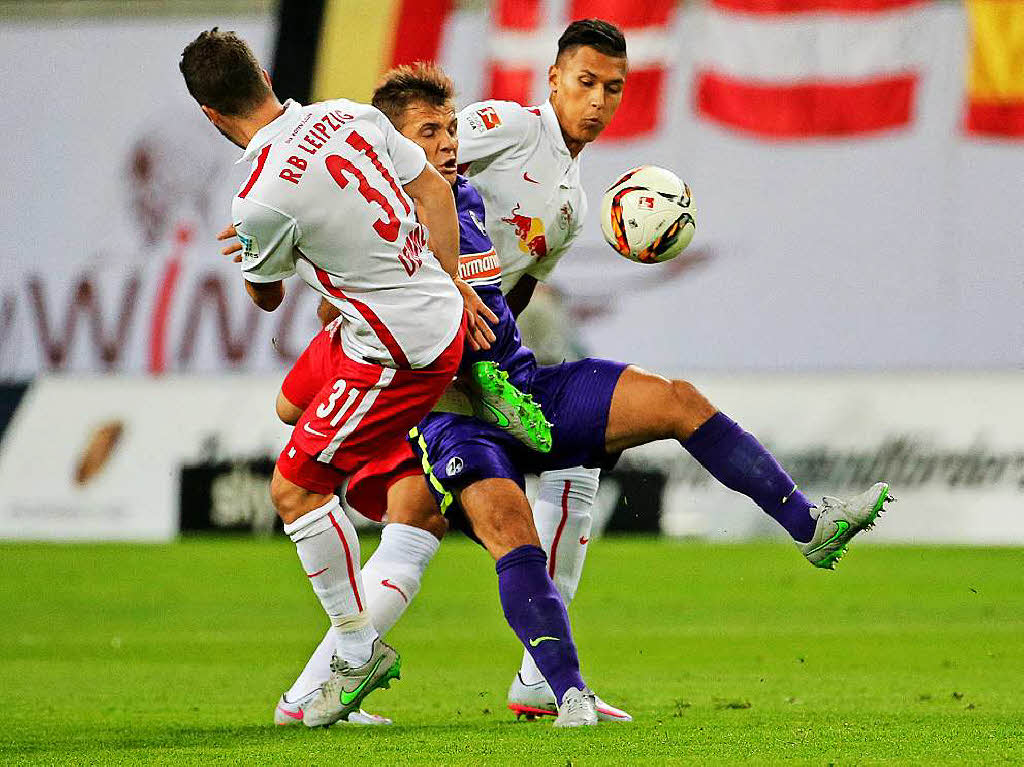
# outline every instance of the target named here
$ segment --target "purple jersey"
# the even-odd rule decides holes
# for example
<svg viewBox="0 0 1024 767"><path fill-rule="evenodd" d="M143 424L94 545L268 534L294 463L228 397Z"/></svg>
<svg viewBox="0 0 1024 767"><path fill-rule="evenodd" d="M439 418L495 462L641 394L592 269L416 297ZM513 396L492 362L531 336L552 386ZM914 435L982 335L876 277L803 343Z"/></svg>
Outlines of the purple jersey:
<svg viewBox="0 0 1024 767"><path fill-rule="evenodd" d="M454 188L460 224L460 273L499 318L491 350L476 352L465 350L464 361L491 359L509 373L510 379L522 392L532 394L552 424L552 452L544 454L529 449L505 432L472 417L432 412L412 434L411 443L438 483L427 483L443 509L445 493L480 479L510 478L522 485L525 474L579 466L609 466L618 458L605 453L605 431L612 395L625 364L592 358L539 368L531 350L523 346L519 330L500 288L500 267L483 224L485 219L482 198L466 179L459 177Z"/></svg>
<svg viewBox="0 0 1024 767"><path fill-rule="evenodd" d="M499 262L493 245L484 227L485 213L482 198L466 178L459 176L453 188L460 227L460 276L469 283L484 302L498 316L498 323L492 327L496 337L489 350L473 351L467 345L462 365L482 360L494 361L515 380L522 378L537 366L533 352L524 346L515 320L500 289L501 275Z"/></svg>

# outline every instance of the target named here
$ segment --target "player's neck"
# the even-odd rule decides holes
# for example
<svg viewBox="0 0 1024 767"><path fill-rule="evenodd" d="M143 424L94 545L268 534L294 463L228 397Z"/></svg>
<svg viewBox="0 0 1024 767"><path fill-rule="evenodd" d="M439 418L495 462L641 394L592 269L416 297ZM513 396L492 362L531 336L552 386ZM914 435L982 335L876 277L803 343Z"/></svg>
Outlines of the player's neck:
<svg viewBox="0 0 1024 767"><path fill-rule="evenodd" d="M239 121L238 127L240 134L239 138L243 141L243 148L248 146L252 139L258 131L278 118L285 112L285 107L275 98L270 98L254 110L251 114Z"/></svg>
<svg viewBox="0 0 1024 767"><path fill-rule="evenodd" d="M570 139L563 129L562 133L563 139L571 157L575 159L585 146L587 142Z"/></svg>

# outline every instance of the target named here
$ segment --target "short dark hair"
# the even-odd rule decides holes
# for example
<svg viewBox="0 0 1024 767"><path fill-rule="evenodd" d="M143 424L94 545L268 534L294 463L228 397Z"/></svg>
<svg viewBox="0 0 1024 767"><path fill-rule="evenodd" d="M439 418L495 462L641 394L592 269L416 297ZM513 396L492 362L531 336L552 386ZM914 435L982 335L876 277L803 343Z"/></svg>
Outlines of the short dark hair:
<svg viewBox="0 0 1024 767"><path fill-rule="evenodd" d="M402 65L392 69L385 73L373 94L371 103L397 125L407 107L413 102L422 101L431 106L442 107L453 100L455 93L454 83L441 67L431 62L417 62L411 65Z"/></svg>
<svg viewBox="0 0 1024 767"><path fill-rule="evenodd" d="M585 19L571 22L558 40L558 52L556 58L556 62L565 55L573 52L577 49L584 46L593 48L604 55L623 58L627 56L626 42L623 34L619 28L607 21L600 19Z"/></svg>
<svg viewBox="0 0 1024 767"><path fill-rule="evenodd" d="M247 43L231 31L221 31L215 27L202 33L183 50L179 66L189 92L200 105L207 106L227 115L238 116L248 115L272 93L263 76L263 70Z"/></svg>

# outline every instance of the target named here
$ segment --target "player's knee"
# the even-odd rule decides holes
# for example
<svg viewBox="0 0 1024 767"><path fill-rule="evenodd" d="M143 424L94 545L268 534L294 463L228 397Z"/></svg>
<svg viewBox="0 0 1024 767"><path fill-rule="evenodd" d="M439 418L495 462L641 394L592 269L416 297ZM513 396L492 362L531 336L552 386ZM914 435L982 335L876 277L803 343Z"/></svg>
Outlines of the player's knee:
<svg viewBox="0 0 1024 767"><path fill-rule="evenodd" d="M430 533L439 540L443 539L448 530L449 526L448 522L445 517L438 513L434 513L428 518L419 522L418 526L422 529Z"/></svg>
<svg viewBox="0 0 1024 767"><path fill-rule="evenodd" d="M286 524L293 522L306 513L323 505L328 496L312 492L298 486L283 477L279 472L275 472L271 481L270 490L271 500L281 520Z"/></svg>
<svg viewBox="0 0 1024 767"><path fill-rule="evenodd" d="M501 513L495 514L489 536L491 544L505 551L510 551L523 545L539 545L540 541L531 515L522 512L517 509L508 509ZM489 542L484 540L485 546Z"/></svg>
<svg viewBox="0 0 1024 767"><path fill-rule="evenodd" d="M401 507L393 511L389 507L388 514L388 521L408 525L428 532L441 541L449 528L448 521L437 509L436 504L431 503L431 506L411 507Z"/></svg>
<svg viewBox="0 0 1024 767"><path fill-rule="evenodd" d="M674 429L676 438L680 440L688 439L696 429L714 415L716 410L707 398L692 384L687 381L677 379L670 382L674 404L675 420Z"/></svg>
<svg viewBox="0 0 1024 767"><path fill-rule="evenodd" d="M441 541L448 530L448 522L441 513L437 503L427 487L424 477L420 475L403 478L392 484L388 490L387 499L387 521L411 526L427 531Z"/></svg>
<svg viewBox="0 0 1024 767"><path fill-rule="evenodd" d="M276 400L276 411L277 415L282 422L289 425L293 425L297 423L303 411L298 407L290 402L279 390Z"/></svg>

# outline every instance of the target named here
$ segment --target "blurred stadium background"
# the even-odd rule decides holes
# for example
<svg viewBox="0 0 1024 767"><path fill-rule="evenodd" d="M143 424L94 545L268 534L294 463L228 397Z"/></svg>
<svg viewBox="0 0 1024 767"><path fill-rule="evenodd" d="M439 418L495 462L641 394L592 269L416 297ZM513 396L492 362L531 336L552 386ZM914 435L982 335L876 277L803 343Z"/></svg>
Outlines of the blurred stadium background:
<svg viewBox="0 0 1024 767"><path fill-rule="evenodd" d="M279 96L305 100L339 94L366 99L380 71L397 62L436 57L455 76L461 104L492 96L540 102L556 36L569 18L604 15L628 30L632 71L622 108L606 134L581 157L591 203L586 232L526 321L528 339L551 361L590 353L693 379L777 450L810 491L841 491L886 476L906 502L874 539L958 542L1024 543L1024 343L1021 199L1024 185L1024 2L892 0L711 0L704 2L601 0L464 2L319 0L307 1L2 2L10 199L1 216L5 278L0 289L0 422L6 425L0 457L0 538L166 540L196 528L268 529L274 519L261 487L284 434L270 407L279 379L316 328L312 293L295 289L283 310L266 316L248 303L233 265L220 257L212 235L228 222L230 197L246 170L192 105L175 67L181 48L199 30L216 24L239 31L271 66ZM774 532L738 499L712 488L696 465L654 447L629 455L603 485L601 526L682 536L748 538ZM653 268L624 261L602 242L597 218L601 190L623 170L641 163L664 164L691 183L699 208L698 237L680 260Z"/></svg>
<svg viewBox="0 0 1024 767"><path fill-rule="evenodd" d="M234 265L219 256L214 234L229 221L230 197L247 170L191 103L176 67L181 50L200 30L216 25L240 32L270 69L279 96L307 100L341 95L366 100L378 75L393 64L435 57L454 76L461 105L487 96L539 103L557 35L570 19L598 15L626 30L632 69L622 108L607 133L581 156L583 177L591 203L586 231L524 321L528 342L552 362L587 354L625 360L693 381L773 448L810 493L843 492L885 477L901 502L869 538L870 542L1024 545L1024 3L1017 0L562 0L381 0L40 1L0 2L0 60L5 77L6 202L0 215L3 262L0 310L0 540L162 542L211 533L272 534L276 519L267 496L268 472L286 434L271 408L281 378L317 327L312 293L293 289L283 309L267 316L248 303ZM603 531L738 542L779 536L746 502L714 487L696 464L666 445L632 451L603 479L595 535ZM670 167L692 186L699 213L696 239L680 259L657 267L622 261L601 240L597 200L621 171L644 162ZM3 546L15 570L58 558L73 579L76 550ZM82 562L96 562L97 548L81 548ZM4 603L21 605L10 582Z"/></svg>

